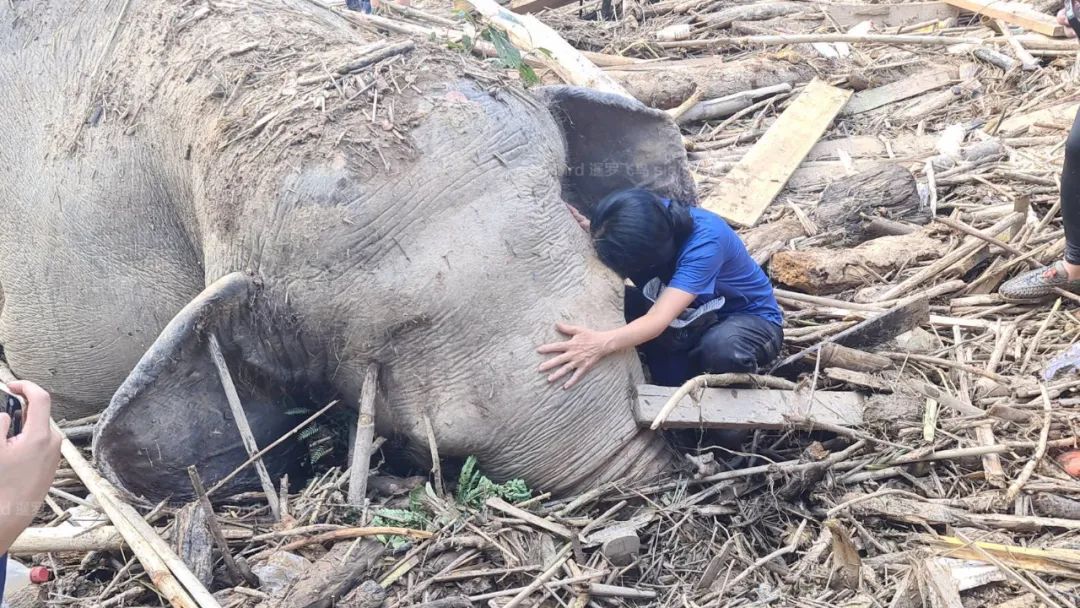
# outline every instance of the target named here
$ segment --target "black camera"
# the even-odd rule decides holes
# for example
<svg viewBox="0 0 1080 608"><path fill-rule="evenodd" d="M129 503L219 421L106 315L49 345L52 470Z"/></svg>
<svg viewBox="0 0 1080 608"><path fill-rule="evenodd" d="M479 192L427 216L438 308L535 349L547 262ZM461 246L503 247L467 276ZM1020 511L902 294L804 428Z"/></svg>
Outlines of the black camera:
<svg viewBox="0 0 1080 608"><path fill-rule="evenodd" d="M11 422L8 432L8 438L13 437L21 432L25 410L25 403L22 397L11 393L5 385L0 384L0 395L4 400L4 411L10 416Z"/></svg>

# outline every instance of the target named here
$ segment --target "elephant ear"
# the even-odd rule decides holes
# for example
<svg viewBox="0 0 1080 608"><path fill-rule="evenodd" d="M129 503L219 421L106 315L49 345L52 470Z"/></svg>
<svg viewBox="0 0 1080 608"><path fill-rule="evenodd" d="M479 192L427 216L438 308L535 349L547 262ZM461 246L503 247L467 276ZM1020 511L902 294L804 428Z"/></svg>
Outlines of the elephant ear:
<svg viewBox="0 0 1080 608"><path fill-rule="evenodd" d="M562 183L563 199L581 209L587 210L609 193L621 189L636 187L646 188L664 197L673 198L689 204L696 204L697 196L681 134L673 120L664 112L650 108L633 99L580 87L568 86L551 86L535 88L534 93L549 109L563 132L566 149L567 168Z"/></svg>
<svg viewBox="0 0 1080 608"><path fill-rule="evenodd" d="M96 425L93 441L94 459L103 474L127 493L156 501L169 497L183 499L194 495L187 469L194 464L207 486L213 485L248 459L207 344L211 332L220 337L227 356L232 345L226 336L238 335L236 324L246 316L258 287L250 275L234 272L213 283L187 304L167 325L117 391ZM288 415L277 395L234 370L232 375L258 446L265 446L287 432L295 419ZM287 472L299 458L289 449L277 448L263 459L272 475ZM226 486L231 492L259 487L251 466Z"/></svg>

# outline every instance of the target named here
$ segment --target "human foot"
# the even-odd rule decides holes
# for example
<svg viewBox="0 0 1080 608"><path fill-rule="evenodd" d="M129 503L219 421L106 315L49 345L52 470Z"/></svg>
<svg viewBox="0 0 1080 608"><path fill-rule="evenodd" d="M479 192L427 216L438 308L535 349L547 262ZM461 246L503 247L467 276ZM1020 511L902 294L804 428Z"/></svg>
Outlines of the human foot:
<svg viewBox="0 0 1080 608"><path fill-rule="evenodd" d="M1052 296L1056 293L1055 289L1059 288L1071 291L1080 291L1080 265L1069 264L1063 261L1059 261L1048 267L1029 271L1012 279L1001 286L999 292L1005 301L1015 302L1036 301Z"/></svg>

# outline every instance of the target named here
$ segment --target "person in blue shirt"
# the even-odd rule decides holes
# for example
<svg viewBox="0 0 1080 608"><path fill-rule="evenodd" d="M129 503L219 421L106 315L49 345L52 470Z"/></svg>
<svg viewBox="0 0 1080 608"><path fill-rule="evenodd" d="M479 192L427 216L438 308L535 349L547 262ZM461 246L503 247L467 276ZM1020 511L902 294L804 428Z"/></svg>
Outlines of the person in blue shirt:
<svg viewBox="0 0 1080 608"><path fill-rule="evenodd" d="M555 328L569 339L540 346L537 352L553 355L538 367L552 383L565 378L564 388L572 387L606 355L636 346L644 354L653 384L676 386L702 373L756 372L776 359L783 343L783 318L768 278L729 225L721 217L709 211L664 198L644 189L627 189L609 194L596 205L590 219L571 208L577 222L590 234L599 259L620 276L633 282L625 291L626 326L603 330L558 323Z"/></svg>

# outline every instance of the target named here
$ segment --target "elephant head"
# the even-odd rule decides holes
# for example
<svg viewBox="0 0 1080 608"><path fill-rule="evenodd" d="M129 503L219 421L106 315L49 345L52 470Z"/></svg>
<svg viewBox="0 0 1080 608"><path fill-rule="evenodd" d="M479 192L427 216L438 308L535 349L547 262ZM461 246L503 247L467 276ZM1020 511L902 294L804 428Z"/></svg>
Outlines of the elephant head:
<svg viewBox="0 0 1080 608"><path fill-rule="evenodd" d="M488 89L472 80L420 81L416 98L400 107L411 119L407 151L364 165L333 134L368 121L363 113L324 128L318 153L276 161L271 168L235 143L212 162L196 153L191 162L203 165L192 186L208 287L175 316L116 393L95 432L94 453L104 472L127 491L152 498L189 495L186 467L194 464L210 485L247 459L209 352L208 335L218 336L259 447L268 445L297 423L280 405L282 394L311 391L355 408L365 368L377 362L382 393L375 414L377 433L399 437L420 461L428 457L428 422L441 457L476 456L492 478L522 477L537 489L559 493L608 480L637 480L670 467L670 455L662 438L636 427L631 408L643 375L634 351L608 357L577 386L566 391L537 372L537 345L554 340L558 320L605 329L622 323L622 281L599 263L564 203L586 210L611 190L640 185L690 202L696 199L680 134L668 116L631 100L574 87L548 87L525 92L509 88ZM283 447L270 452L266 464L274 477L289 469L298 456ZM251 471L232 480L232 490L255 486Z"/></svg>

